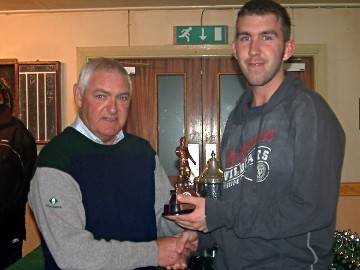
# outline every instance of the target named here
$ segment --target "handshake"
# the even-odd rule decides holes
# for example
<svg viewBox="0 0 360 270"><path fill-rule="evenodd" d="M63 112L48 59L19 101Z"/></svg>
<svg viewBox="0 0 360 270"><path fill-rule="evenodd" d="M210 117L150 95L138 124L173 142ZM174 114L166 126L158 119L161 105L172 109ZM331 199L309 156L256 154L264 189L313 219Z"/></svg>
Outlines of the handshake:
<svg viewBox="0 0 360 270"><path fill-rule="evenodd" d="M172 221L184 228L188 229L177 235L170 237L159 238L157 242L159 253L159 265L170 270L186 269L187 265L187 258L198 249L198 236L196 231L208 232L208 229L205 216L205 199L201 197L183 196L178 194L177 199L180 203L186 203L194 205L195 207L194 211L189 214L169 216L166 216L167 219Z"/></svg>
<svg viewBox="0 0 360 270"><path fill-rule="evenodd" d="M159 265L169 270L187 269L187 261L188 257L196 251L198 244L198 237L196 232L188 230L173 236L159 238L157 241L159 261Z"/></svg>

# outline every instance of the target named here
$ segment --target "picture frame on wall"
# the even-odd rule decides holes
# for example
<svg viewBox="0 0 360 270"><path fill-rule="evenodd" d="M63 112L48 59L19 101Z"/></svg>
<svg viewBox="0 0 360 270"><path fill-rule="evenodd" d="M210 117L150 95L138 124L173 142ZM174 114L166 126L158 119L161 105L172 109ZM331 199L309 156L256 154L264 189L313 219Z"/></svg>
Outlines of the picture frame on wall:
<svg viewBox="0 0 360 270"><path fill-rule="evenodd" d="M34 137L37 144L46 144L61 131L61 63L58 61L33 61L21 62L16 59L0 59L0 87L5 87L10 89L13 103L13 115L21 120Z"/></svg>
<svg viewBox="0 0 360 270"><path fill-rule="evenodd" d="M19 89L19 99L18 101L19 111L18 115L35 138L37 144L46 144L55 136L60 133L61 127L61 103L60 99L61 95L61 63L58 61L30 61L28 62L20 62L18 67Z"/></svg>

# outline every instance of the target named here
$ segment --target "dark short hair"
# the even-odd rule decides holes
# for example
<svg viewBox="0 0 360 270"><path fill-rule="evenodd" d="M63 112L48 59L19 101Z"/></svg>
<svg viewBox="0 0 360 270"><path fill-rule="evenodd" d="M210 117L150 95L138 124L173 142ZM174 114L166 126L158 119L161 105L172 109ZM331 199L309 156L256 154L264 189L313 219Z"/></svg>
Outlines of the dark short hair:
<svg viewBox="0 0 360 270"><path fill-rule="evenodd" d="M272 14L276 16L281 22L284 39L286 41L290 40L291 30L291 21L288 13L285 8L278 3L274 1L270 0L249 0L239 11L237 17L237 23L240 17L250 15L267 15Z"/></svg>

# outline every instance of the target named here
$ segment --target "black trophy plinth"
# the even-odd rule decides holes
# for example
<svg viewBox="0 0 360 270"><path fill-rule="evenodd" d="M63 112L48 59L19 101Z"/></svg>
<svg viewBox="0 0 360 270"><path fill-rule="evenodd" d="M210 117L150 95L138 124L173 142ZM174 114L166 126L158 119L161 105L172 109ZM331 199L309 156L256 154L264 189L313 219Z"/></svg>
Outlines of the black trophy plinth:
<svg viewBox="0 0 360 270"><path fill-rule="evenodd" d="M175 215L186 214L191 213L195 208L195 206L188 204L178 203L177 199L176 198L176 190L171 190L170 193L170 197L169 204L165 204L164 207L163 216Z"/></svg>

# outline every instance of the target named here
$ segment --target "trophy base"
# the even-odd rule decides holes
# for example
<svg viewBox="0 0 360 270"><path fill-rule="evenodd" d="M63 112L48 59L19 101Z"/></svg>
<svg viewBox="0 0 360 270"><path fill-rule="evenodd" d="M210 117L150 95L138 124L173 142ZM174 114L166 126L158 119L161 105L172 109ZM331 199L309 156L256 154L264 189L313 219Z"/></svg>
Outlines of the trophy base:
<svg viewBox="0 0 360 270"><path fill-rule="evenodd" d="M195 208L195 206L191 204L181 203L175 203L173 204L168 204L164 205L164 210L162 215L165 216L176 215L187 214L193 212Z"/></svg>

